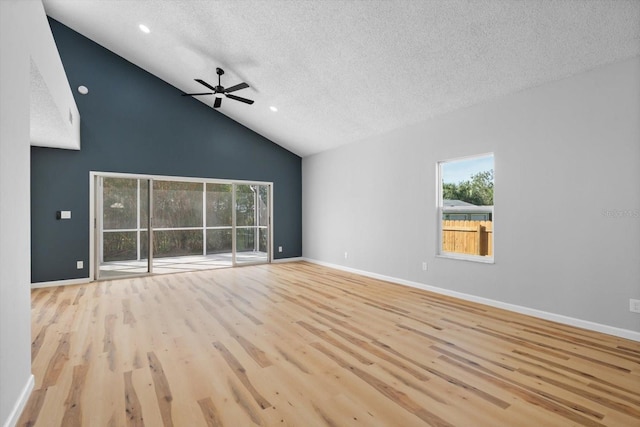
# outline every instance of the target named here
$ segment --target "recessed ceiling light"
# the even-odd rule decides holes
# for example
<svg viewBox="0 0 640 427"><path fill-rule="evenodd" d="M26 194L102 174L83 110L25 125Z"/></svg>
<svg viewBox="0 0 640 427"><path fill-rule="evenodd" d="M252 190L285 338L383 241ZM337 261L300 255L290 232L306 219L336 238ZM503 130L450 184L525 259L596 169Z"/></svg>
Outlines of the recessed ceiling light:
<svg viewBox="0 0 640 427"><path fill-rule="evenodd" d="M86 95L89 91L87 87L83 85L82 85L77 88L78 92L83 95Z"/></svg>
<svg viewBox="0 0 640 427"><path fill-rule="evenodd" d="M150 29L145 25L144 24L140 24L139 27L139 29L143 32L147 34L150 33Z"/></svg>
<svg viewBox="0 0 640 427"><path fill-rule="evenodd" d="M277 107L273 106L271 106L269 107L272 112L276 112L278 111Z"/></svg>

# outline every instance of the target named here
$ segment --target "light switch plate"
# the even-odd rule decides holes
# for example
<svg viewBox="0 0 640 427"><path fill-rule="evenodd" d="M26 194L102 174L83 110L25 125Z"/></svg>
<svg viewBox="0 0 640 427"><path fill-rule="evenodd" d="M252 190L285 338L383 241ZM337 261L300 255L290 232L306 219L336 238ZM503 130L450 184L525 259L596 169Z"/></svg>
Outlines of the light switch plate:
<svg viewBox="0 0 640 427"><path fill-rule="evenodd" d="M57 219L71 219L71 211L58 211L56 217L57 215Z"/></svg>

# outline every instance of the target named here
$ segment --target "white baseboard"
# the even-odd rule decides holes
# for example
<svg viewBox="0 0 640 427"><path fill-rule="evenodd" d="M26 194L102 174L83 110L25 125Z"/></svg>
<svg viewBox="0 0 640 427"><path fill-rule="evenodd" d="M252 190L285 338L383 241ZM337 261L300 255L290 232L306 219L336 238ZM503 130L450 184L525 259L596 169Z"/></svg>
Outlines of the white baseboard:
<svg viewBox="0 0 640 427"><path fill-rule="evenodd" d="M544 311L514 304L499 301L472 295L411 281L352 268L308 258L303 258L304 261L381 280L429 291L436 293L486 305L563 324L598 332L640 342L640 332L615 327Z"/></svg>
<svg viewBox="0 0 640 427"><path fill-rule="evenodd" d="M5 427L15 427L24 409L32 391L34 387L35 381L34 376L30 374L30 376L13 408L8 417L5 421L3 425Z"/></svg>
<svg viewBox="0 0 640 427"><path fill-rule="evenodd" d="M291 258L274 259L270 262L273 263L282 263L297 262L305 260L301 257L293 257Z"/></svg>
<svg viewBox="0 0 640 427"><path fill-rule="evenodd" d="M31 283L31 289L50 287L65 286L72 285L85 284L91 282L91 279L87 277L88 278L71 279L54 281L42 282Z"/></svg>

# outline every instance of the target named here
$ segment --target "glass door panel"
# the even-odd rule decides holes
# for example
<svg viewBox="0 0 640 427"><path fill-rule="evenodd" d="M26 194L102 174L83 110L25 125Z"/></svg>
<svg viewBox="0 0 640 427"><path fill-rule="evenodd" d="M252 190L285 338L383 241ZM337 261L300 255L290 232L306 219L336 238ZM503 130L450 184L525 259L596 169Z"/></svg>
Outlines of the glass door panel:
<svg viewBox="0 0 640 427"><path fill-rule="evenodd" d="M258 186L258 200L257 198L258 205L257 209L258 219L259 241L258 250L263 253L268 254L269 252L270 244L269 229L270 231L269 222L270 211L269 202L269 187L265 185ZM269 257L263 260L268 261Z"/></svg>
<svg viewBox="0 0 640 427"><path fill-rule="evenodd" d="M236 264L269 262L269 246L268 221L269 217L268 194L268 187L260 185L235 184L235 208L236 231L235 258Z"/></svg>
<svg viewBox="0 0 640 427"><path fill-rule="evenodd" d="M190 264L200 262L204 253L203 204L203 182L164 181L153 180L153 240L153 269L155 273L165 273L192 270Z"/></svg>
<svg viewBox="0 0 640 427"><path fill-rule="evenodd" d="M207 260L214 266L232 266L233 262L232 256L233 250L233 184L206 183L206 228L205 232L206 236L206 250Z"/></svg>
<svg viewBox="0 0 640 427"><path fill-rule="evenodd" d="M148 212L148 180L123 178L98 177L99 198L98 233L98 279L149 273L149 267L145 241L147 237L146 228L148 222L141 217Z"/></svg>

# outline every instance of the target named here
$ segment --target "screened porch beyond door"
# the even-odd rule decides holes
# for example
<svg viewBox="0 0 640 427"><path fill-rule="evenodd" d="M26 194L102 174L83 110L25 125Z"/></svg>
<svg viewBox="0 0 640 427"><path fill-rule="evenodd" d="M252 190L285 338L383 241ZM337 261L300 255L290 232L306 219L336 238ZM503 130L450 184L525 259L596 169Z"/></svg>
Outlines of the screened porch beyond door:
<svg viewBox="0 0 640 427"><path fill-rule="evenodd" d="M215 182L210 180L180 179L161 177L124 176L98 176L96 181L98 198L97 209L97 278L101 279L146 274L159 274L229 267L245 264L270 262L270 185L261 183L229 182Z"/></svg>

